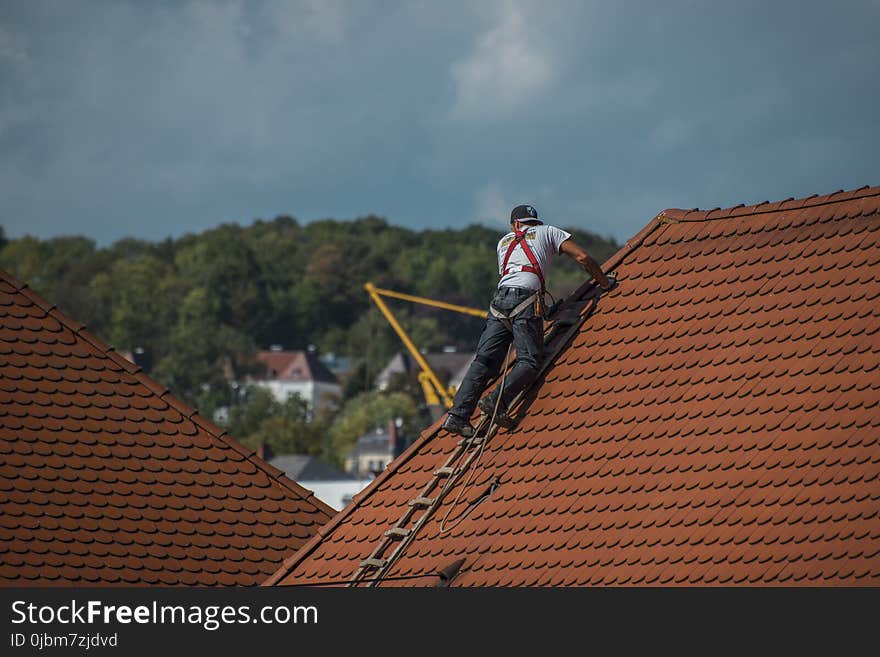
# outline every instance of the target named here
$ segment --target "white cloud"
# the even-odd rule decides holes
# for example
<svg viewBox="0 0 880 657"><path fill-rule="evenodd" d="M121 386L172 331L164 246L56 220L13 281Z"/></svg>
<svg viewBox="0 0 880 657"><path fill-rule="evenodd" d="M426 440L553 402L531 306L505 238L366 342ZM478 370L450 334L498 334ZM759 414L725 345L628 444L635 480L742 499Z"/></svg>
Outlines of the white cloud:
<svg viewBox="0 0 880 657"><path fill-rule="evenodd" d="M508 202L505 198L500 186L497 182L490 182L479 189L476 194L476 205L473 220L477 222L484 223L488 225L496 225L503 226L507 224L505 217L509 211Z"/></svg>
<svg viewBox="0 0 880 657"><path fill-rule="evenodd" d="M460 119L485 118L511 114L521 107L527 107L554 78L557 64L548 44L533 23L527 21L523 7L513 0L507 0L499 5L499 11L493 26L477 36L474 49L467 57L452 64L449 71L455 87L456 96L452 110L452 117Z"/></svg>
<svg viewBox="0 0 880 657"><path fill-rule="evenodd" d="M550 185L544 184L533 187L526 194L521 191L511 194L497 181L490 181L478 189L475 194L475 207L471 221L507 228L511 209L518 204L533 204L539 210L539 214L543 219L545 210L549 210L555 203L554 190Z"/></svg>
<svg viewBox="0 0 880 657"><path fill-rule="evenodd" d="M478 220L503 230L512 205L532 202L547 222L582 226L627 239L663 207L779 198L875 182L878 88L869 63L878 59L873 10L843 14L818 2L793 29L789 13L777 8L756 24L750 11L730 12L706 3L604 3L593 0L503 0L385 3L344 0L181 0L174 2L29 0L3 4L0 32L0 181L7 234L85 232L105 240L128 234L156 237L204 228L219 220L289 213L304 219L378 212L415 226Z"/></svg>
<svg viewBox="0 0 880 657"><path fill-rule="evenodd" d="M691 137L693 130L689 123L679 116L671 116L663 119L652 129L649 138L650 143L658 150L665 150L677 147L682 144Z"/></svg>
<svg viewBox="0 0 880 657"><path fill-rule="evenodd" d="M0 25L0 62L5 60L10 62L17 63L27 62L29 58L24 40L21 36L12 33Z"/></svg>
<svg viewBox="0 0 880 657"><path fill-rule="evenodd" d="M30 65L31 60L27 51L25 40L20 36L0 26L0 78L4 79L6 89L0 91L0 139L6 138L19 126L25 124L32 115L34 102L23 102L19 97L10 92L10 88L28 87L32 85Z"/></svg>
<svg viewBox="0 0 880 657"><path fill-rule="evenodd" d="M342 41L347 27L347 13L341 2L332 2L328 0L307 0L305 4L307 16L306 23L310 30L322 39L329 42L338 43Z"/></svg>
<svg viewBox="0 0 880 657"><path fill-rule="evenodd" d="M287 40L307 40L330 44L341 44L355 13L357 6L341 0L301 0L295 3L288 0L275 0L263 7L264 15Z"/></svg>

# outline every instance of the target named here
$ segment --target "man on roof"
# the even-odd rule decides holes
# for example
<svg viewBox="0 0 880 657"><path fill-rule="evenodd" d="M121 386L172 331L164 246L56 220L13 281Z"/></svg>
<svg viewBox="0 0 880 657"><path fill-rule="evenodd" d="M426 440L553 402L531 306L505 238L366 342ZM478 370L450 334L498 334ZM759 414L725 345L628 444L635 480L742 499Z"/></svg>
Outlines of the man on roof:
<svg viewBox="0 0 880 657"><path fill-rule="evenodd" d="M489 316L478 343L475 356L456 394L443 428L467 438L473 435L474 429L469 420L478 403L481 411L495 417L497 422L509 424L511 420L507 412L513 399L536 378L543 359L543 305L546 272L554 256L562 252L574 259L592 276L603 290L610 290L613 284L593 258L571 239L570 233L539 221L536 209L530 205L518 205L511 211L510 222L512 230L498 241L497 252L500 279L489 309ZM516 361L505 377L500 403L497 398L498 387L489 395L480 399L488 380L498 374L511 340L516 349Z"/></svg>

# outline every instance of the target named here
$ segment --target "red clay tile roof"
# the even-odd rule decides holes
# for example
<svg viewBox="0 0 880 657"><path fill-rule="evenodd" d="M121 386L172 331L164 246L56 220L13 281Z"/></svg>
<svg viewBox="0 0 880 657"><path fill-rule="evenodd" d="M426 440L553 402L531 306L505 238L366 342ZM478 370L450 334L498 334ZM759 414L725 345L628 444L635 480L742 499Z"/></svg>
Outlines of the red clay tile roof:
<svg viewBox="0 0 880 657"><path fill-rule="evenodd" d="M619 286L582 311L583 324L551 329L548 354L556 354L525 403L527 410L517 429L492 436L475 468L462 475L387 574L381 585L432 585L441 581L432 575L463 558L453 586L716 585L880 585L880 186L804 199L709 211L669 210L660 214L604 266L619 273ZM286 584L348 580L452 452L458 440L434 426L265 583ZM595 298L595 289L586 284L574 298ZM471 513L456 525L454 520L469 507Z"/></svg>
<svg viewBox="0 0 880 657"><path fill-rule="evenodd" d="M7 273L0 272L0 559L0 585L253 585L277 569L282 557L299 548L335 511L198 415L132 364Z"/></svg>
<svg viewBox="0 0 880 657"><path fill-rule="evenodd" d="M256 360L266 368L266 373L254 378L257 380L310 381L332 383L338 382L335 376L320 360L315 354L301 350L291 351L261 351L257 353Z"/></svg>

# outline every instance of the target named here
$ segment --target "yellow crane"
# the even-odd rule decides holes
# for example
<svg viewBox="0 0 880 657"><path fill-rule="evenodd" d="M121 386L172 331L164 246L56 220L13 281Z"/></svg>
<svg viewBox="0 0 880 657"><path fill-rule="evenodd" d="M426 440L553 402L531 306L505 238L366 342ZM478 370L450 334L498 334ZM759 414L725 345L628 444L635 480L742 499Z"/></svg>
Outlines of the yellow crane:
<svg viewBox="0 0 880 657"><path fill-rule="evenodd" d="M487 315L487 311L444 302L376 287L372 282L367 282L364 287L372 300L400 338L421 369L418 376L428 406L439 406L441 402L447 409L451 408L455 389L451 387L447 388L440 381L428 363L383 300L383 296L466 314L485 319Z"/></svg>

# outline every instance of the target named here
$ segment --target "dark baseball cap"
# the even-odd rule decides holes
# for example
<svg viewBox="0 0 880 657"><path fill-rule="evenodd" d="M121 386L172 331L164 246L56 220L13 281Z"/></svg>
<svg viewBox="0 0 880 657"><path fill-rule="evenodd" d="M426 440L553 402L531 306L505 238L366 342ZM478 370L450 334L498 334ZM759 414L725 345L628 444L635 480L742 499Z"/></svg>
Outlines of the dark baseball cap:
<svg viewBox="0 0 880 657"><path fill-rule="evenodd" d="M510 223L519 220L532 223L541 224L543 223L538 219L538 214L535 208L530 205L517 205L511 212Z"/></svg>

